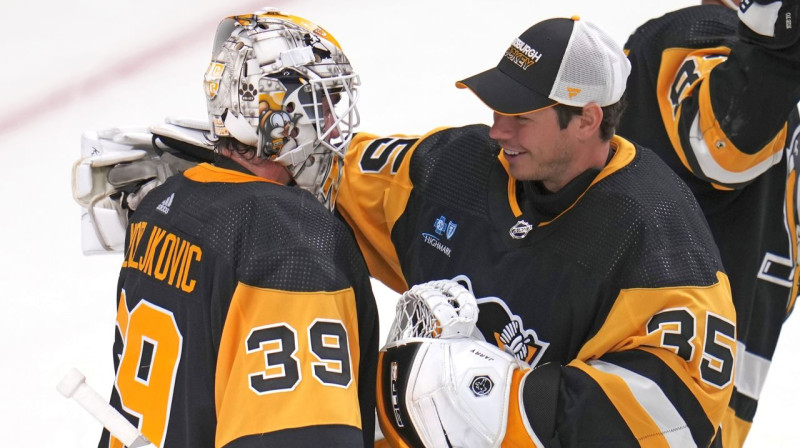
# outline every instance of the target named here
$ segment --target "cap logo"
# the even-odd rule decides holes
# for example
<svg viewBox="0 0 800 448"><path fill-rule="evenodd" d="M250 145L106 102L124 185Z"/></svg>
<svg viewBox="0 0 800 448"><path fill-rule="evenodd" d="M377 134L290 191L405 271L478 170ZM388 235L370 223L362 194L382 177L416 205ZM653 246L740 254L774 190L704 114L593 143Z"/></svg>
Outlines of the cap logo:
<svg viewBox="0 0 800 448"><path fill-rule="evenodd" d="M578 95L581 91L581 89L572 87L567 87L568 95L570 99L571 99Z"/></svg>
<svg viewBox="0 0 800 448"><path fill-rule="evenodd" d="M511 45L505 53L505 57L510 60L510 61L524 70L526 70L531 66L539 61L542 56L543 55L518 38L515 38Z"/></svg>

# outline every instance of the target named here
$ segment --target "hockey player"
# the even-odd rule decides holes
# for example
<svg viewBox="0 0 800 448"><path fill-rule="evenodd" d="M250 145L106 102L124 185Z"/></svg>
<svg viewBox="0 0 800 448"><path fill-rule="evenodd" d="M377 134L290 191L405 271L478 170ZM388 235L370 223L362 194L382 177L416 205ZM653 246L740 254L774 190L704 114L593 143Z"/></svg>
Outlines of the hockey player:
<svg viewBox="0 0 800 448"><path fill-rule="evenodd" d="M374 391L378 336L377 312L365 263L348 229L330 211L337 185L327 180L331 167L340 167L342 150L351 136L357 78L336 40L323 29L299 17L265 12L228 18L220 22L205 83L209 114L217 141L215 162L200 164L172 177L144 197L129 220L124 260L119 279L114 363L116 374L111 402L158 447L269 447L372 446L374 435ZM119 179L146 165L122 165L110 178ZM122 446L104 431L99 447Z"/></svg>
<svg viewBox="0 0 800 448"><path fill-rule="evenodd" d="M629 105L620 122L619 133L652 149L689 185L707 218L729 276L737 317L738 357L732 399L722 427L725 447L741 446L751 426L784 319L792 312L798 292L798 269L797 160L799 127L797 104L800 99L800 1L744 1L736 18L735 1L703 1L704 5L682 9L645 23L631 35L626 45L633 68L628 84Z"/></svg>
<svg viewBox="0 0 800 448"><path fill-rule="evenodd" d="M401 339L383 349L379 366L378 412L384 434L392 446L708 446L715 438L732 390L735 355L735 316L727 278L706 222L686 185L652 152L614 134L630 65L621 48L593 24L575 18L546 20L531 27L514 40L497 67L459 82L494 111L494 124L439 129L420 137L383 137L358 133L348 149L337 209L353 229L373 275L400 291L417 284L408 293L437 298L436 308L445 315L460 316L460 308L449 311L451 282L437 280L455 278L469 285L477 299L479 340L438 330L439 339Z"/></svg>

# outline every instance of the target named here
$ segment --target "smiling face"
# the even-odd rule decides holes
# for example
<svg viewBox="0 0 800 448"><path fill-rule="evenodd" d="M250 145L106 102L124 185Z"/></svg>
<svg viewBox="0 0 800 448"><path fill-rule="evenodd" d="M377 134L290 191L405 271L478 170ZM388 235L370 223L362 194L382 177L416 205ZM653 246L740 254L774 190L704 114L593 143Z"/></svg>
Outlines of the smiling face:
<svg viewBox="0 0 800 448"><path fill-rule="evenodd" d="M575 148L575 140L571 131L572 122L564 129L560 129L556 112L551 107L521 115L509 116L493 113L494 123L490 131L490 137L496 140L502 147L512 176L518 180L527 181L540 181L549 191L557 191L578 174L574 172Z"/></svg>

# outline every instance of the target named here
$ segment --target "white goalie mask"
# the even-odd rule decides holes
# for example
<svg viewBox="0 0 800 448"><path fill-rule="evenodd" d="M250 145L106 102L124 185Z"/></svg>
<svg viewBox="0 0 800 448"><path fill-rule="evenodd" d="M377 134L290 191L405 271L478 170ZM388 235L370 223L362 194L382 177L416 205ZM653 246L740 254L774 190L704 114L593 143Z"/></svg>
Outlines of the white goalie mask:
<svg viewBox="0 0 800 448"><path fill-rule="evenodd" d="M298 186L311 192L324 204L332 210L341 176L343 157L359 118L356 106L359 80L335 38L322 28L304 19L270 10L226 18L218 26L211 62L203 79L213 137L231 137L244 144L255 147L257 156L271 160L285 166Z"/></svg>

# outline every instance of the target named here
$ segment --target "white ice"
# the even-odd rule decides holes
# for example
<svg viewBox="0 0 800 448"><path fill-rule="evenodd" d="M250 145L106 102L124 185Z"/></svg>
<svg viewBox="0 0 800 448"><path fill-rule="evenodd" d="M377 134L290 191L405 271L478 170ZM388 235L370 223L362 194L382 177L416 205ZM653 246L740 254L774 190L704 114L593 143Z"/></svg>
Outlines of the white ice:
<svg viewBox="0 0 800 448"><path fill-rule="evenodd" d="M259 1L120 0L22 1L3 0L0 6L0 39L3 57L1 72L0 149L5 156L0 182L3 209L0 233L0 380L0 444L4 446L95 447L101 427L75 403L61 397L54 387L71 366L79 368L96 390L106 397L113 381L111 348L114 334L115 288L121 255L85 257L80 251L79 208L71 199L70 167L79 154L80 133L120 125L149 125L171 114L203 118L206 112L200 83L210 55L211 40L220 17L253 11L270 3ZM270 5L319 23L337 37L362 78L362 130L378 133L420 133L438 126L492 121L490 112L472 94L454 88L454 81L494 66L511 40L530 25L547 17L579 15L608 29L621 44L637 24L670 10L700 2L684 0L570 0L550 2L531 0L413 0L389 1L283 0ZM800 393L800 362L789 351L800 335L800 325L794 317L786 325L747 447L800 447L800 433L794 429ZM394 294L377 284L385 331L392 312Z"/></svg>

